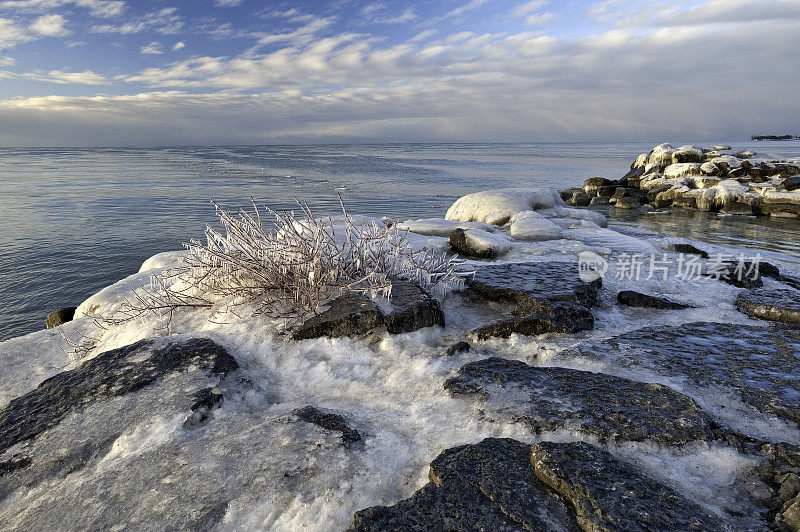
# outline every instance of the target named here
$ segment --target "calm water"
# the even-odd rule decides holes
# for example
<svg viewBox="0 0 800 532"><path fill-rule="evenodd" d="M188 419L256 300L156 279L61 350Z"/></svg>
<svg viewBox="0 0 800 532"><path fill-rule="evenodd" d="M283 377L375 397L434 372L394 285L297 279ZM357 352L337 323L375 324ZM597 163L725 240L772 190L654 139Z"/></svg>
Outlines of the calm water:
<svg viewBox="0 0 800 532"><path fill-rule="evenodd" d="M526 185L566 187L579 185L590 176L617 178L624 174L635 156L650 149L654 143L619 143L613 144L431 144L205 147L142 149L0 149L0 229L0 340L43 328L45 315L54 308L77 304L100 289L136 271L143 260L157 252L179 248L188 239L201 236L205 224L215 222L210 198L230 209L248 205L250 196L277 209L294 207L294 196L310 203L318 214L338 213L337 191L341 192L351 212L400 218L442 216L455 198L480 189ZM614 223L630 224L707 241L769 250L787 257L800 257L800 224L796 221L751 221L707 215L662 217L625 215ZM800 143L733 144L788 156L800 156Z"/></svg>

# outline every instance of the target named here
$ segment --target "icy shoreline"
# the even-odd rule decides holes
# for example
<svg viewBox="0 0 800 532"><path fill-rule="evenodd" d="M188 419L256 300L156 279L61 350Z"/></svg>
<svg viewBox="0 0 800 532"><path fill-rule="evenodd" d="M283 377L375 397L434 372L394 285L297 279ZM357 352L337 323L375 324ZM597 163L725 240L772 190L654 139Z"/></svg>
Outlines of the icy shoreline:
<svg viewBox="0 0 800 532"><path fill-rule="evenodd" d="M699 523L728 530L797 525L800 492L800 386L795 378L800 342L797 329L754 318L737 309L744 294L793 314L771 291L794 293L799 275L783 264L731 284L713 273L736 275L738 266L758 259L731 249L640 231L615 232L597 212L568 208L555 190L516 189L481 192L458 199L445 219L410 220L399 223L413 247L457 252L476 273L468 288L435 300L445 325L412 289L408 305L374 301L373 321L352 320L355 310L338 303L318 338L290 339L300 325L239 312L221 319L204 308L176 314L168 336L157 316L101 331L98 347L85 359L63 352L63 337L98 334L89 315L115 312L132 287L147 286L152 274L180 264L184 252L165 252L145 261L139 272L92 296L79 306L72 322L0 343L0 442L8 442L0 452L0 524L3 528L106 527L125 523L133 528L358 529L377 529L389 523L413 529L415 515L460 529L483 526L586 528L644 522L641 511L653 516L652 526L681 527ZM609 477L651 498L642 503L620 501L602 490ZM580 480L562 467L579 459L607 473L604 479ZM500 504L474 490L507 490L516 485ZM392 334L387 323L402 310L405 333ZM627 299L648 308L626 306L617 295L626 290L650 297ZM186 363L152 369L167 351ZM191 344L191 338L205 338L225 351L204 345ZM591 504L610 521L593 521ZM590 276L604 266L602 285ZM700 267L700 275L687 275L689 263ZM118 368L100 374L91 367ZM26 405L40 405L33 415Z"/></svg>

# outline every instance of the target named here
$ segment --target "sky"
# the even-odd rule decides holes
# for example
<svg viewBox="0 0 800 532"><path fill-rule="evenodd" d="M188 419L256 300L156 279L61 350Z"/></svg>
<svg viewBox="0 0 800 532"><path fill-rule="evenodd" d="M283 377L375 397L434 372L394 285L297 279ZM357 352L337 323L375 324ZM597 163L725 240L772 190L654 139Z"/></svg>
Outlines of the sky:
<svg viewBox="0 0 800 532"><path fill-rule="evenodd" d="M728 141L748 139L751 134L800 134L800 0L623 1L471 0L341 0L278 2L245 0L0 0L0 146L124 146L362 142L545 142L576 141Z"/></svg>

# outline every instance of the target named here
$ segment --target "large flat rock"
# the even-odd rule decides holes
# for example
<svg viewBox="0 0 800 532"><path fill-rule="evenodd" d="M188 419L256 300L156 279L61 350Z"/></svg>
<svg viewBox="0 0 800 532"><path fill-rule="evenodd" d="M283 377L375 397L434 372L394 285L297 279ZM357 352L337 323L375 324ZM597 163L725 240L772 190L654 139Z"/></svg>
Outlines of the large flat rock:
<svg viewBox="0 0 800 532"><path fill-rule="evenodd" d="M602 531L629 531L724 530L723 525L707 511L670 488L638 472L630 466L617 460L605 450L584 442L566 443L543 442L532 446L531 461L537 477L560 495L574 509L577 521L583 530Z"/></svg>
<svg viewBox="0 0 800 532"><path fill-rule="evenodd" d="M744 403L763 413L773 415L800 424L800 381L797 377L797 369L800 362L800 328L778 325L764 327L725 323L700 322L671 327L656 327L641 329L600 342L582 344L577 351L580 356L590 357L620 368L639 368L670 377L677 377L694 388L708 389L711 394L722 392L735 395Z"/></svg>
<svg viewBox="0 0 800 532"><path fill-rule="evenodd" d="M487 266L479 269L467 283L470 288L488 299L510 301L518 305L522 314L526 313L547 310L555 302L570 302L589 307L593 306L602 283L599 278L589 283L582 281L579 276L578 263L568 262L516 263Z"/></svg>
<svg viewBox="0 0 800 532"><path fill-rule="evenodd" d="M356 513L349 531L378 531L393 530L416 531L439 530L459 531L474 530L499 530L512 531L535 530L579 530L564 504L535 475L530 462L530 446L514 440L489 438L475 445L465 445L445 450L432 462L429 474L430 482L411 497L392 506L371 507Z"/></svg>
<svg viewBox="0 0 800 532"><path fill-rule="evenodd" d="M800 323L800 291L792 289L773 289L761 288L743 292L737 296L736 305L740 311L752 317L771 321L793 323Z"/></svg>
<svg viewBox="0 0 800 532"><path fill-rule="evenodd" d="M697 440L706 441L713 439L711 421L692 399L660 384L645 383L608 375L564 368L531 366L520 361L493 357L466 364L444 383L444 388L457 397L475 395L494 416L509 422L521 422L529 426L535 434L563 429L580 431L602 440L650 441L678 445Z"/></svg>

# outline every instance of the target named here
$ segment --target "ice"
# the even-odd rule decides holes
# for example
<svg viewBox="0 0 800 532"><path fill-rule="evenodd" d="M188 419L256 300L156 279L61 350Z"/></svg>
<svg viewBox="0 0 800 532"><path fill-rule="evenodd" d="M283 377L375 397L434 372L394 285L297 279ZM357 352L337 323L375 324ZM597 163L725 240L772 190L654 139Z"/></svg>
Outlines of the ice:
<svg viewBox="0 0 800 532"><path fill-rule="evenodd" d="M749 191L749 187L741 184L736 179L726 179L717 184L714 188L716 191L715 200L718 204L723 205L736 201L743 201L746 195Z"/></svg>
<svg viewBox="0 0 800 532"><path fill-rule="evenodd" d="M521 240L534 241L553 240L562 238L563 233L560 227L549 220L544 218L539 214L533 211L525 211L514 216L510 228L510 234L514 239Z"/></svg>
<svg viewBox="0 0 800 532"><path fill-rule="evenodd" d="M520 424L491 419L476 402L450 396L442 382L464 364L493 355L541 364L604 372L647 382L659 382L692 396L718 423L757 437L800 440L797 429L736 402L724 389L700 389L653 366L630 366L570 355L570 348L650 326L676 326L693 322L754 323L733 307L738 288L712 279L687 280L652 278L617 278L623 254L661 255L677 240L638 229L608 229L605 217L594 210L565 208L550 190L522 189L467 196L453 204L451 220L411 220L397 227L413 231L408 236L412 248L449 248L447 237L454 226L477 219L468 232L494 244L505 243L511 247L501 262L575 260L581 251L595 250L611 262L595 313L595 329L575 335L521 336L475 343L471 351L446 357L446 349L504 309L490 302L476 307L467 293L453 293L441 301L448 325L396 336L381 333L367 338L318 339L291 343L281 333L285 323L254 315L248 307L217 317L202 309L176 313L168 332L162 319L151 316L105 331L92 329L92 319L83 317L59 327L0 343L0 408L54 374L81 362L68 352L59 332L74 340L87 333L100 337L99 350L126 345L142 338L204 336L226 347L242 368L222 381L190 371L132 394L88 406L30 444L25 451L55 461L68 443L94 450L69 474L44 478L18 488L0 503L0 523L11 528L50 529L82 524L95 528L123 520L135 528L161 528L181 516L196 516L225 529L324 530L346 528L356 510L407 498L426 482L429 462L444 449L490 437L510 437L530 443L543 439L570 441L590 439L573 432L534 435ZM723 521L748 528L751 503L745 484L756 461L719 442L670 448L617 442L611 452L716 512ZM150 286L150 275L181 264L183 252L166 252L146 260L139 272L97 293L81 304L78 315L114 312L135 287ZM338 434L298 420L291 411L309 404L341 415L365 437L361 444L345 447ZM616 303L616 294L625 288L693 304L695 309L663 311L623 308ZM185 428L194 391L211 386L223 388L224 400L205 426ZM511 241L525 225L544 224L559 231L560 240ZM710 252L739 253L737 249L694 243ZM509 227L499 228L485 224L511 221Z"/></svg>
<svg viewBox="0 0 800 532"><path fill-rule="evenodd" d="M486 223L478 222L461 222L436 218L427 218L425 219L408 220L397 224L398 229L422 235L431 236L449 237L453 230L460 228L465 230L470 229L477 229L488 232L496 231L496 227Z"/></svg>
<svg viewBox="0 0 800 532"><path fill-rule="evenodd" d="M445 217L448 220L453 220L465 222L483 222L495 225L502 225L506 223L516 214L523 211L535 210L557 206L563 206L564 203L557 190L549 188L508 188L478 192L461 197L449 208Z"/></svg>
<svg viewBox="0 0 800 532"><path fill-rule="evenodd" d="M513 247L514 243L513 239L501 234L493 233L478 229L470 229L465 232L466 239L468 246L480 254L486 252L493 251L496 257L505 254ZM514 236L513 231L512 225L512 236Z"/></svg>

